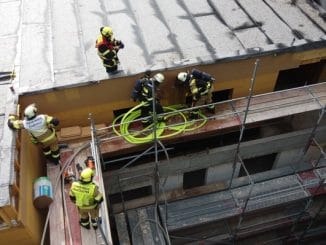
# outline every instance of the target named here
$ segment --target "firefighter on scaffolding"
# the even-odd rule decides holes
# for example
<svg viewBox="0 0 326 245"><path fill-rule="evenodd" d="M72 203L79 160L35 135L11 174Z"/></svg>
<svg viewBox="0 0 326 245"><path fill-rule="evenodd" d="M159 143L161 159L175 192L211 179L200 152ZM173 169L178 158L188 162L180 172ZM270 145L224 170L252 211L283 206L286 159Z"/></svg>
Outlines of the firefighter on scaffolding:
<svg viewBox="0 0 326 245"><path fill-rule="evenodd" d="M163 83L165 78L164 77L163 73L159 73L155 74L151 79L147 72L145 76L140 79L137 80L134 89L132 93L132 99L135 101L139 101L143 103L141 107L141 111L142 123L144 128L147 127L153 123L152 118L148 116L152 116L153 108L153 97L152 90L154 85L155 87L155 92L157 92L159 85ZM155 95L155 110L157 114L159 114L163 113L163 109L160 103L159 99L157 95ZM159 121L162 121L162 118L158 118Z"/></svg>
<svg viewBox="0 0 326 245"><path fill-rule="evenodd" d="M178 83L185 87L189 90L186 96L189 94L191 95L191 103L190 107L192 107L204 105L208 105L207 110L210 113L215 113L215 109L214 105L211 105L212 101L212 96L213 84L215 80L210 74L194 69L190 72L180 72L177 76ZM192 119L198 119L200 111L198 110L191 110L189 118Z"/></svg>
<svg viewBox="0 0 326 245"><path fill-rule="evenodd" d="M98 225L99 207L103 200L103 194L98 190L98 186L93 182L94 172L91 168L85 168L80 175L80 180L73 182L69 194L70 198L73 203L77 206L80 217L80 225L86 229L90 229L90 218L93 229L97 229Z"/></svg>
<svg viewBox="0 0 326 245"><path fill-rule="evenodd" d="M47 159L55 164L59 164L60 156L58 142L55 130L55 126L59 126L59 120L51 116L44 114L37 114L37 108L34 103L25 108L24 113L24 120L19 120L17 116L18 115L10 114L7 123L10 129L15 130L22 129L26 129L30 135L32 143L36 144L40 143L43 149L43 153Z"/></svg>

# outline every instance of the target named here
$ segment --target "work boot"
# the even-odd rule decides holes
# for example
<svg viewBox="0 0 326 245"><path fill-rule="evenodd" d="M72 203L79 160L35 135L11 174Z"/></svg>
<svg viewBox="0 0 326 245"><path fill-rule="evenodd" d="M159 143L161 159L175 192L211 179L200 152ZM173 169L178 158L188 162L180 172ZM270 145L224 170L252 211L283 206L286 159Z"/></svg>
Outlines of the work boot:
<svg viewBox="0 0 326 245"><path fill-rule="evenodd" d="M91 223L94 230L95 230L99 227L98 226L97 218L93 219L91 219Z"/></svg>
<svg viewBox="0 0 326 245"><path fill-rule="evenodd" d="M90 229L90 223L88 218L84 219L80 219L79 224L80 222L80 226L84 227L82 228Z"/></svg>

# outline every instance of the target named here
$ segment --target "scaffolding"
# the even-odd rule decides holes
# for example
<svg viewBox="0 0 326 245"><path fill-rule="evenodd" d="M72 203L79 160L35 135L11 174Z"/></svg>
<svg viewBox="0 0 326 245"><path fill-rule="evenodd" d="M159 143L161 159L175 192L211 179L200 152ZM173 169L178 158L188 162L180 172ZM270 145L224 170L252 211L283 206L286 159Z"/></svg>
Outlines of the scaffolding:
<svg viewBox="0 0 326 245"><path fill-rule="evenodd" d="M226 222L229 231L227 236L217 242L224 244L234 243L238 239L240 230L250 228L249 226L241 227L247 213L258 207L262 208L266 207L266 202L272 202L274 198L287 197L286 191L292 191L291 188L278 192L252 196L254 189L257 185L251 176L244 163L241 156L241 144L244 132L246 128L246 121L249 113L258 112L267 108L251 109L251 100L253 96L254 86L259 60L256 60L254 67L245 109L242 111L237 111L233 104L237 99L227 101L234 110L230 113L211 116L208 120L221 118L231 114L236 116L240 123L240 134L234 156L232 168L232 174L227 189L236 205L238 220L237 224L233 230ZM293 187L293 191L292 195L297 195L301 190L305 194L301 197L306 203L302 211L284 218L291 220L292 224L289 235L277 238L280 240L291 240L300 241L304 239L322 211L325 207L325 200L316 213L310 216L311 221L301 233L296 232L297 226L305 216L309 208L313 204L314 198L325 183L325 176L317 172L321 166L321 162L326 159L326 155L322 147L317 141L315 137L318 128L325 114L325 105L319 101L323 97L316 97L310 90L311 86L304 87L312 97L309 99L303 98L303 102L312 100L318 104L320 108L319 116L313 128L305 146L302 151L298 161L301 161L311 146L316 146L320 152L320 156L313 164L310 170L319 178L318 185L304 182L296 171L291 180L297 182L297 187ZM127 228L133 242L135 232L142 222L147 222L155 224L157 235L155 239L159 239L162 244L171 244L168 228L168 204L165 198L163 212L165 217L160 216L159 207L159 197L161 192L164 197L164 187L166 179L161 184L159 170L158 166L159 162L159 153L164 152L167 160L169 160L168 148L157 138L156 129L157 116L155 110L154 97L153 102L153 134L152 145L141 153L133 156L123 158L123 160L131 160L121 168L118 174L118 179L123 213L126 213L125 203L121 181L126 179L119 175L125 168L129 167L139 159L146 155L154 154L155 164L153 170L145 174L147 178L152 179L154 188L154 193L155 219L146 219L137 223L134 227L131 227L126 219ZM239 165L243 168L249 181L247 190L247 194L240 203L234 195L235 187L232 186L236 170ZM92 153L96 160L96 165L101 171L101 160L105 169L104 160L100 158L101 154L98 146L105 141L115 139L124 135L98 139L97 135L97 131L111 129L115 126L98 129L95 128L95 123L91 119L92 135ZM170 237L192 241L197 241L216 242L216 239L212 240L209 238L198 239L191 237L182 237L172 236ZM269 110L276 108L290 106L296 102L290 102L280 105L271 104ZM182 112L188 112L191 110L204 108L208 105L191 108L181 109ZM275 222L281 226L284 222L282 216L281 218L266 222ZM262 223L251 225L251 227L258 225L268 225L263 222ZM314 189L313 193L307 190L313 186ZM276 240L264 241L267 244ZM241 231L241 236L245 236L245 232ZM153 86L152 94L154 95L155 87ZM110 161L105 164L111 164L115 161ZM104 189L103 179L101 184ZM212 104L217 105L221 103L220 102ZM139 121L143 119L138 119L134 121ZM109 229L108 224L105 229ZM167 115L167 112L162 115ZM103 210L104 213L108 211Z"/></svg>

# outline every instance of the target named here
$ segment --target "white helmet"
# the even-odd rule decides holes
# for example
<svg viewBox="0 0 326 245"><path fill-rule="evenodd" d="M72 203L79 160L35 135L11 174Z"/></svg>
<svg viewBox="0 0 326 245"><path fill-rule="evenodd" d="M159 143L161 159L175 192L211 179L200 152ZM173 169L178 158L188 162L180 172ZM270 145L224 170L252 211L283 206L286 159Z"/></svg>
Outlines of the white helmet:
<svg viewBox="0 0 326 245"><path fill-rule="evenodd" d="M153 79L159 83L162 83L163 82L165 78L163 74L162 73L158 73L154 75L153 78Z"/></svg>
<svg viewBox="0 0 326 245"><path fill-rule="evenodd" d="M31 104L27 106L24 111L24 115L27 119L31 119L35 117L37 112L37 108L36 108L35 104Z"/></svg>
<svg viewBox="0 0 326 245"><path fill-rule="evenodd" d="M177 77L178 80L182 82L185 82L187 80L188 74L187 72L180 72Z"/></svg>

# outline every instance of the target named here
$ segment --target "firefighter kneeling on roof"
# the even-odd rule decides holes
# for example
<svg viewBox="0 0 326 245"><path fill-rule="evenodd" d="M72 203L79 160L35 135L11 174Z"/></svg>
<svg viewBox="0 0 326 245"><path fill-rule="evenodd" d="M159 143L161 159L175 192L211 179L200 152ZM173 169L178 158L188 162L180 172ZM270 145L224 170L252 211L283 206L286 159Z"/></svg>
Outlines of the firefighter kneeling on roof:
<svg viewBox="0 0 326 245"><path fill-rule="evenodd" d="M77 207L79 212L80 218L80 225L86 229L90 229L90 222L89 218L91 218L91 223L93 228L97 230L98 224L99 206L103 200L103 194L98 190L98 186L92 181L94 174L93 170L90 168L85 168L80 175L80 180L73 182L70 190L69 195L71 200Z"/></svg>
<svg viewBox="0 0 326 245"><path fill-rule="evenodd" d="M55 164L58 164L60 159L60 155L58 143L57 138L54 127L59 125L59 120L53 117L43 114L37 115L37 109L34 103L25 108L24 113L24 120L19 120L17 116L18 115L10 114L8 120L8 125L10 129L16 130L24 128L30 133L32 143L36 144L40 143L43 149L43 153L47 159Z"/></svg>

